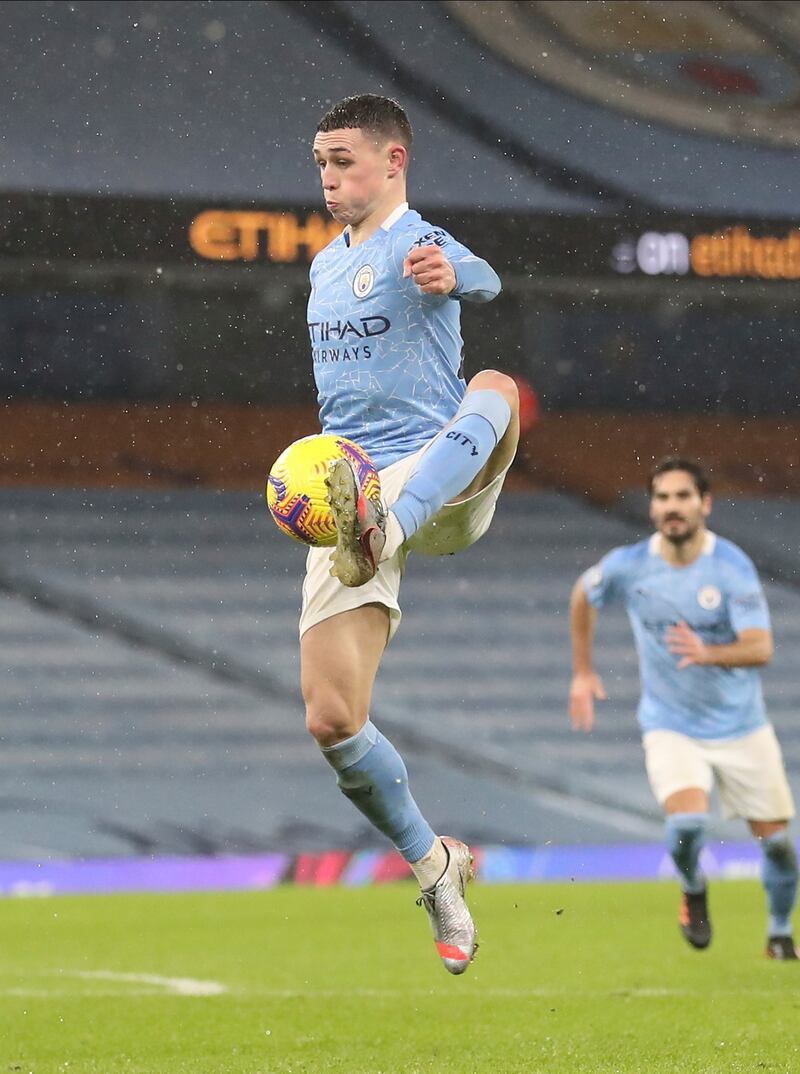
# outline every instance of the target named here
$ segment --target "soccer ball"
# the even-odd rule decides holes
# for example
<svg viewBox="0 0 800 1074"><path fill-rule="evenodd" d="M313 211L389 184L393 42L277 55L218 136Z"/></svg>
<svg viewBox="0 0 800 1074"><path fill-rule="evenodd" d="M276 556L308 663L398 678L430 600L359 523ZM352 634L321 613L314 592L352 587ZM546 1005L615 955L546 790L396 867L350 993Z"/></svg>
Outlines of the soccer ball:
<svg viewBox="0 0 800 1074"><path fill-rule="evenodd" d="M328 492L325 480L331 463L345 457L353 464L360 488L366 497L376 501L380 501L380 482L378 473L368 454L355 442L339 436L321 434L308 436L292 443L279 456L272 467L267 480L266 499L269 510L278 528L300 542L314 546L330 546L336 543L336 526L327 497Z"/></svg>

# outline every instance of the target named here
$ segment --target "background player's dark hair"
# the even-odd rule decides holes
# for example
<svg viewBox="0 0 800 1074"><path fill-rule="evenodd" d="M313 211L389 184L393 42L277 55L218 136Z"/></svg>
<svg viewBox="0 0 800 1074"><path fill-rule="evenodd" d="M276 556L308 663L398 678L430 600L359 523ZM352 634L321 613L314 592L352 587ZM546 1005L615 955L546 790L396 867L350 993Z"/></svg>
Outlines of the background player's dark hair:
<svg viewBox="0 0 800 1074"><path fill-rule="evenodd" d="M331 108L322 118L317 128L318 133L349 128L358 129L385 139L395 139L410 150L413 139L413 132L406 113L396 101L386 97L369 94L346 97Z"/></svg>
<svg viewBox="0 0 800 1074"><path fill-rule="evenodd" d="M694 460L679 456L666 456L657 463L650 476L649 489L652 494L655 479L665 473L673 471L681 471L690 474L700 495L706 495L710 490L710 481L703 467Z"/></svg>

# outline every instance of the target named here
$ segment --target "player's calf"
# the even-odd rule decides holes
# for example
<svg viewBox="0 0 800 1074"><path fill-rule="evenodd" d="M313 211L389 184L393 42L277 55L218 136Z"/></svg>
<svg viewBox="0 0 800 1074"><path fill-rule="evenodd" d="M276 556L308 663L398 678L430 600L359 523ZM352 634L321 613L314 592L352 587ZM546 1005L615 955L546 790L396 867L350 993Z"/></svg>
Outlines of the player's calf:
<svg viewBox="0 0 800 1074"><path fill-rule="evenodd" d="M512 409L502 394L494 390L482 389L467 393L451 423L436 436L419 460L416 468L391 506L391 513L399 524L405 539L409 539L445 504L460 496L483 470L509 425Z"/></svg>

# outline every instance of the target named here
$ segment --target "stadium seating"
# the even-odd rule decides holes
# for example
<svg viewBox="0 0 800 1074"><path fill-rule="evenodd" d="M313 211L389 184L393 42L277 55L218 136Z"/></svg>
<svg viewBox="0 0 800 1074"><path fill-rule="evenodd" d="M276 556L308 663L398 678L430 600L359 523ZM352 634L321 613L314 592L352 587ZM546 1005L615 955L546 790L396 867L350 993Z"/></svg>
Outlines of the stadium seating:
<svg viewBox="0 0 800 1074"><path fill-rule="evenodd" d="M7 489L0 491L0 537L6 554L0 578L0 640L9 671L0 703L3 777L0 859L155 853L222 853L374 846L380 841L339 796L304 729L298 682L296 621L303 550L276 531L258 497L234 492ZM416 793L435 826L483 843L528 844L656 840L661 822L646 785L634 717L638 681L628 625L620 612L603 616L597 661L611 696L591 739L573 734L566 715L569 663L566 605L572 581L604 550L644 532L618 517L555 494L506 494L488 537L453 559L412 558L404 585L405 618L381 672L372 717L402 746ZM800 695L792 653L800 637L800 594L787 585L768 586L778 641L777 658L765 675L767 698L791 765L800 763ZM715 834L742 836L741 826L717 825ZM746 510L734 514L746 529Z"/></svg>

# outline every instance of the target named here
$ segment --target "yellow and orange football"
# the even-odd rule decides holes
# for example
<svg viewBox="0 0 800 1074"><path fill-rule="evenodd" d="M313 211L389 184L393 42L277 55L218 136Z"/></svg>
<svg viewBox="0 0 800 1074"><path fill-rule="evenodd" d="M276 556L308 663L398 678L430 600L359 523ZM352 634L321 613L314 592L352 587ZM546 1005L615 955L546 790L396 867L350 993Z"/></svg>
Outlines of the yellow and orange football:
<svg viewBox="0 0 800 1074"><path fill-rule="evenodd" d="M352 463L362 492L367 498L380 501L380 481L378 473L368 454L355 442L335 435L321 434L305 437L289 445L279 456L272 467L266 483L266 501L273 519L281 530L300 542L313 546L328 546L336 544L336 527L327 497L328 490L325 481L331 462L345 457Z"/></svg>

